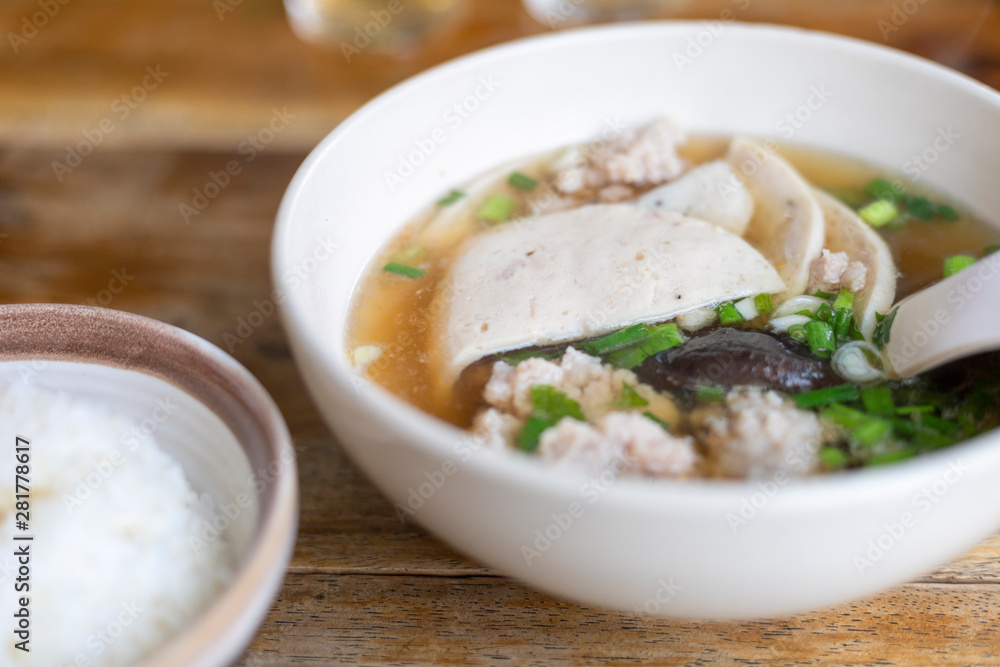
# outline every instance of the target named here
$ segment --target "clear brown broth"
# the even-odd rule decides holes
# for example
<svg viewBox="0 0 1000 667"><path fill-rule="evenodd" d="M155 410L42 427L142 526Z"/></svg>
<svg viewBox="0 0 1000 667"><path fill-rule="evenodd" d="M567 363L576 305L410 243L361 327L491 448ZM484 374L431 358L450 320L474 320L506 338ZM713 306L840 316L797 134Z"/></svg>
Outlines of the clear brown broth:
<svg viewBox="0 0 1000 667"><path fill-rule="evenodd" d="M488 369L480 365L463 374L450 397L440 399L431 389L431 378L425 351L431 313L430 302L457 246L464 237L429 241L420 234L438 211L431 209L406 226L383 250L371 266L353 298L350 326L347 337L348 353L359 345L379 345L383 350L381 357L367 368L368 377L420 409L462 427L467 427L482 404L481 393ZM980 255L986 246L1000 242L1000 231L964 213L957 221L909 221L903 229L880 232L892 251L900 276L897 289L898 299L941 279L942 259L955 254ZM783 146L778 150L813 184L823 189L860 192L872 178L896 176L849 158L800 147ZM419 242L430 251L426 275L414 281L380 270L389 257L409 242ZM682 152L694 164L723 156L729 139L701 138L689 141ZM543 180L549 156L527 161L517 170ZM938 202L948 198L903 180L909 192L923 194ZM500 177L495 188L515 194Z"/></svg>

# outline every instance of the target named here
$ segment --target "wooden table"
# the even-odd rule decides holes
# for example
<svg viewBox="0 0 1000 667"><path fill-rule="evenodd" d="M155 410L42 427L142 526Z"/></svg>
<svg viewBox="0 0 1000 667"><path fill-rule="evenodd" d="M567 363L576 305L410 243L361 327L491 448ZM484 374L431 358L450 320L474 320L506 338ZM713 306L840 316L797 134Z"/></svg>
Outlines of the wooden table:
<svg viewBox="0 0 1000 667"><path fill-rule="evenodd" d="M58 11L15 51L9 33L22 34L23 20L40 10L36 0L4 0L0 13L0 230L0 302L95 303L159 318L225 347L224 339L269 291L268 248L274 216L284 188L309 148L360 104L396 81L456 54L541 30L513 0L473 1L464 25L418 58L398 61L365 55L348 64L339 52L327 53L300 43L289 33L278 0L226 0L234 10L220 17L209 0L59 0ZM277 317L271 317L231 353L263 381L284 412L299 454L302 495L301 534L284 588L242 664L247 666L344 663L409 663L654 661L665 664L1000 664L1000 535L936 572L873 598L814 614L748 623L701 623L637 617L585 607L538 594L458 555L419 528L399 523L390 505L349 463L316 412L299 378ZM819 28L890 44L946 63L1000 88L1000 11L987 0L843 0L836 2L753 0L736 18ZM180 207L231 159L245 160L240 144L267 124L276 109L296 116L206 208L186 225ZM679 1L678 16L708 19L737 4L729 0ZM57 168L82 141L98 145L67 172ZM115 270L134 276L118 295L106 290ZM892 22L894 4L917 11L896 16L900 29L881 35ZM121 105L137 98L145 78L145 97L123 118Z"/></svg>

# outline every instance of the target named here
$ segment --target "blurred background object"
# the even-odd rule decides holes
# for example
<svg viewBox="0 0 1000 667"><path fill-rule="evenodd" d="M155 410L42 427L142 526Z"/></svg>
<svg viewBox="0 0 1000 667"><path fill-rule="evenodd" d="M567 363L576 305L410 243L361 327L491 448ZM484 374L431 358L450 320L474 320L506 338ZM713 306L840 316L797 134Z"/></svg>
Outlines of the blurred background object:
<svg viewBox="0 0 1000 667"><path fill-rule="evenodd" d="M468 6L466 0L285 0L285 6L291 26L297 35L307 42L341 51L348 58L367 50L371 53L394 55L406 54L418 49L428 40L455 26L461 11Z"/></svg>
<svg viewBox="0 0 1000 667"><path fill-rule="evenodd" d="M540 23L553 29L590 23L665 18L669 17L671 11L679 9L688 4L690 0L523 0L524 8Z"/></svg>

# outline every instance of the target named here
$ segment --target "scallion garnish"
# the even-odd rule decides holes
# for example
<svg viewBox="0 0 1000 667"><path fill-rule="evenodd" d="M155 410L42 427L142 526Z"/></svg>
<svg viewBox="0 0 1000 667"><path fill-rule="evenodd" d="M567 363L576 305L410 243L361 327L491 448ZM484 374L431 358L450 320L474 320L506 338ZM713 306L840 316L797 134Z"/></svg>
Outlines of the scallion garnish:
<svg viewBox="0 0 1000 667"><path fill-rule="evenodd" d="M793 397L794 401L799 408L806 409L822 406L845 401L857 400L859 396L858 388L853 384L843 384L819 389L798 394Z"/></svg>
<svg viewBox="0 0 1000 667"><path fill-rule="evenodd" d="M935 408L930 405L917 405L915 406L902 406L896 408L896 415L909 415L933 412Z"/></svg>
<svg viewBox="0 0 1000 667"><path fill-rule="evenodd" d="M943 273L945 279L971 266L977 261L974 257L967 255L955 255L944 259L943 264Z"/></svg>
<svg viewBox="0 0 1000 667"><path fill-rule="evenodd" d="M631 369L640 364L647 358L665 350L681 345L685 341L676 324L672 322L654 326L642 325L646 327L648 335L625 347L609 353L606 357L607 361L618 368Z"/></svg>
<svg viewBox="0 0 1000 667"><path fill-rule="evenodd" d="M883 316L877 315L877 323L873 331L872 337L872 341L881 351L890 340L892 323L897 313L898 309L894 309L887 315Z"/></svg>
<svg viewBox="0 0 1000 667"><path fill-rule="evenodd" d="M960 217L959 214L955 208L946 204L941 204L936 207L935 211L939 217L947 221L952 221L956 220Z"/></svg>
<svg viewBox="0 0 1000 667"><path fill-rule="evenodd" d="M578 403L551 385L537 384L531 387L531 394L534 411L527 421L518 436L518 446L521 450L530 452L537 449L542 433L547 429L556 425L564 416L583 421L584 417L581 409Z"/></svg>
<svg viewBox="0 0 1000 667"><path fill-rule="evenodd" d="M645 324L636 324L607 335L586 342L582 344L583 349L591 355L598 356L623 348L637 341L648 337L649 333Z"/></svg>
<svg viewBox="0 0 1000 667"><path fill-rule="evenodd" d="M623 382L622 389L622 395L615 407L621 407L626 408L647 406L650 402L644 398L629 384Z"/></svg>
<svg viewBox="0 0 1000 667"><path fill-rule="evenodd" d="M891 388L885 385L880 385L876 386L866 387L860 389L860 393L862 402L866 411L872 414L882 416L892 416L896 411Z"/></svg>
<svg viewBox="0 0 1000 667"><path fill-rule="evenodd" d="M811 351L815 356L823 358L829 358L836 349L836 335L833 326L827 322L814 320L809 322L804 325L806 335L806 339Z"/></svg>
<svg viewBox="0 0 1000 667"><path fill-rule="evenodd" d="M745 321L744 317L740 314L735 305L731 302L725 302L716 307L720 325L727 326L727 325L741 323Z"/></svg>
<svg viewBox="0 0 1000 667"><path fill-rule="evenodd" d="M995 252L1000 251L1000 244L993 244L985 247L983 251L984 256L991 254Z"/></svg>
<svg viewBox="0 0 1000 667"><path fill-rule="evenodd" d="M422 277L426 272L425 270L396 262L389 262L383 267L383 271L393 273L413 279Z"/></svg>
<svg viewBox="0 0 1000 667"><path fill-rule="evenodd" d="M849 431L852 441L863 447L869 447L890 433L892 429L892 422L840 404L835 403L823 409L820 413L823 417L843 427Z"/></svg>
<svg viewBox="0 0 1000 667"><path fill-rule="evenodd" d="M542 433L547 429L555 425L554 423L539 417L530 416L518 436L518 448L527 452L532 452L537 449Z"/></svg>
<svg viewBox="0 0 1000 667"><path fill-rule="evenodd" d="M844 469L848 463L848 456L841 450L834 447L824 447L817 452L819 458L826 468L834 470Z"/></svg>
<svg viewBox="0 0 1000 667"><path fill-rule="evenodd" d="M848 309L852 309L855 300L855 296L853 292L846 289L841 289L838 293L833 303L832 308L836 310L844 308Z"/></svg>
<svg viewBox="0 0 1000 667"><path fill-rule="evenodd" d="M423 261L427 258L428 252L426 248L420 244L413 242L409 242L405 244L396 252L390 258L392 262L411 266L419 263Z"/></svg>
<svg viewBox="0 0 1000 667"><path fill-rule="evenodd" d="M519 172L514 171L508 178L508 183L512 186L526 192L532 192L538 185L538 181Z"/></svg>
<svg viewBox="0 0 1000 667"><path fill-rule="evenodd" d="M458 190L452 190L450 193L436 202L437 205L442 207L449 206L453 204L464 197L466 197L464 193Z"/></svg>
<svg viewBox="0 0 1000 667"><path fill-rule="evenodd" d="M660 425L664 430L669 431L670 427L669 423L661 419L649 411L645 411L641 414L650 419Z"/></svg>
<svg viewBox="0 0 1000 667"><path fill-rule="evenodd" d="M724 387L709 385L699 385L697 388L695 397L697 401L704 402L720 402L724 400L726 395L726 390Z"/></svg>
<svg viewBox="0 0 1000 667"><path fill-rule="evenodd" d="M768 314L774 310L771 294L763 293L755 296L755 303L758 314Z"/></svg>
<svg viewBox="0 0 1000 667"><path fill-rule="evenodd" d="M516 203L514 199L506 195L500 194L492 194L483 203L476 214L476 218L493 223L500 223L508 221L513 213Z"/></svg>
<svg viewBox="0 0 1000 667"><path fill-rule="evenodd" d="M895 219L899 214L899 210L893 202L885 199L879 199L862 207L858 212L859 217L872 227L882 227Z"/></svg>

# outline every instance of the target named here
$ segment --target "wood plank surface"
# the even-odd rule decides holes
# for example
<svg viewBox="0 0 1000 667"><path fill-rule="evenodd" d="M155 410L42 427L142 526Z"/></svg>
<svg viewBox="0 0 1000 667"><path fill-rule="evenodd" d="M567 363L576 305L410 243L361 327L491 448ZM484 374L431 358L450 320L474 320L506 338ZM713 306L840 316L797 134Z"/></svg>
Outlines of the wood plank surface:
<svg viewBox="0 0 1000 667"><path fill-rule="evenodd" d="M452 55L542 30L513 0L470 0L470 13L455 34L410 60L364 57L347 64L342 56L301 44L290 34L277 0L245 0L221 22L208 0L71 0L18 52L0 43L0 302L93 303L155 317L198 334L229 351L255 374L273 395L291 429L299 454L302 495L301 534L284 588L241 665L350 664L654 662L660 664L1000 664L1000 533L934 573L870 599L814 614L752 623L687 622L639 617L581 606L536 593L464 558L418 527L400 523L388 502L350 463L319 417L299 377L277 318L270 314L245 342L227 347L224 337L271 295L267 258L273 221L283 190L309 148L351 111L389 85ZM879 26L903 0L846 0L839 2L691 0L675 4L676 16L712 20L728 8L743 7L734 18L821 28L903 48L956 67L995 87L1000 86L1000 10L988 0L926 0L884 39ZM128 92L148 65L171 73L98 147L67 174L52 167L65 159L66 147L109 115L113 99ZM286 107L297 119L250 162L238 144L266 123L276 107ZM185 217L182 208L232 159L242 170L198 215ZM6 36L37 9L37 0L9 0L0 5L0 36ZM114 270L133 276L118 295L105 290Z"/></svg>

